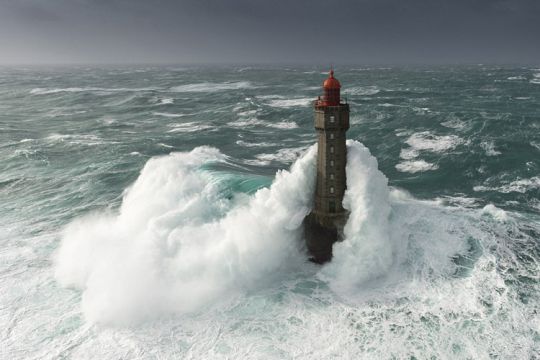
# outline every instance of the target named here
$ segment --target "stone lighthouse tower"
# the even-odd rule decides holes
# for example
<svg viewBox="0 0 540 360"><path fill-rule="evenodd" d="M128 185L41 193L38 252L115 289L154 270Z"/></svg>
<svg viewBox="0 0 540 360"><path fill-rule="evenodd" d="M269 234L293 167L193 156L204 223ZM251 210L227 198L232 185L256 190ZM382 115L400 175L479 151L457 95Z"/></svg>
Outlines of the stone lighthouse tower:
<svg viewBox="0 0 540 360"><path fill-rule="evenodd" d="M323 84L324 95L314 102L315 128L317 132L318 140L317 171L315 197L313 211L305 218L304 225L307 247L312 256L312 261L319 263L329 261L332 257L332 246L342 235L342 230L347 218L347 212L342 205L343 196L346 188L346 163L347 159L346 132L349 128L349 105L341 100L340 93L341 86L332 69Z"/></svg>

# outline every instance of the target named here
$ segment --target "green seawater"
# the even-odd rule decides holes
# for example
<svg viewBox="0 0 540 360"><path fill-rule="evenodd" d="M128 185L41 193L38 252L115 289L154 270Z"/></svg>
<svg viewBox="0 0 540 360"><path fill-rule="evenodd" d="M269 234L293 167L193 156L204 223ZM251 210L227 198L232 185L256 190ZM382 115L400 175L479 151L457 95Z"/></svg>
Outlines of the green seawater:
<svg viewBox="0 0 540 360"><path fill-rule="evenodd" d="M211 224L239 212L273 184L277 172L289 168L316 142L311 103L320 93L326 70L318 67L225 67L137 66L0 68L0 359L74 358L131 359L190 358L392 358L540 359L540 67L475 65L435 67L377 67L345 66L334 69L342 85L342 95L351 106L351 127L346 136L367 146L388 181L391 209L388 228L393 263L345 292L317 266L301 261L298 266L288 262L272 268L274 258L259 261L272 276L252 270L258 267L242 260L243 241L229 264L214 270L215 261L220 262L221 234ZM122 236L113 231L104 237L88 217L105 216L111 229L122 211L142 213L152 197L126 202L126 197L136 180L152 187L152 173L141 174L148 162L167 158L160 185L186 178L184 187L170 197L176 211L164 213L156 206L146 232L122 238L164 267L150 267L166 288L200 281L200 289L191 287L193 303L178 310L171 304L177 295L183 304L189 296L142 286L132 294L156 291L156 295L143 304L99 290L137 282L139 278L117 277L133 264L126 260L138 255L109 256L107 245L94 252L92 244L113 243ZM85 238L79 258L111 257L110 278L96 265L89 265L88 281L67 286L57 276L60 244L74 237L65 229L79 220L81 232L95 234L95 240ZM244 222L229 221L222 236L235 244L234 233L246 235L247 242L261 241ZM220 153L193 167L187 154L200 147L213 147ZM224 274L224 291L212 297L201 290ZM113 316L126 308L146 315L133 321ZM198 246L203 248L194 264L185 261L184 254ZM204 199L192 206L189 202L199 191ZM95 293L106 298L96 306ZM205 233L212 234L212 244L206 244ZM281 233L270 226L266 234ZM275 198L286 200L293 192Z"/></svg>

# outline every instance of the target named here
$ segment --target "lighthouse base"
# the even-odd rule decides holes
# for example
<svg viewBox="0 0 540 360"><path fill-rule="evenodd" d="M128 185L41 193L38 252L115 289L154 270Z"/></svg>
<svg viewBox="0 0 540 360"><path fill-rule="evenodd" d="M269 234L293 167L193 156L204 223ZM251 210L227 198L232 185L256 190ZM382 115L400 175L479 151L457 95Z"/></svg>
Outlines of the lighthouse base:
<svg viewBox="0 0 540 360"><path fill-rule="evenodd" d="M336 214L318 214L312 211L304 220L304 231L307 248L311 256L310 260L315 263L322 264L331 260L332 258L332 248L334 243L343 239L343 227L347 218L346 213Z"/></svg>

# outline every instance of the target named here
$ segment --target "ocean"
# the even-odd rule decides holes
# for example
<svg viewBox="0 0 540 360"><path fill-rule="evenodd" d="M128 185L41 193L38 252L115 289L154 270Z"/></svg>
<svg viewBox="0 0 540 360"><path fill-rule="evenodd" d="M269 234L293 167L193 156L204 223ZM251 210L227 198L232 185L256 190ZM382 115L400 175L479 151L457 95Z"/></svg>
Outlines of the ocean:
<svg viewBox="0 0 540 360"><path fill-rule="evenodd" d="M0 359L448 359L540 359L540 68L496 65L393 67L338 66L334 71L342 86L342 95L351 106L351 126L348 135L347 191L343 203L350 212L343 241L335 244L333 262L321 266L308 262L301 225L313 202L316 150L312 102L321 92L327 69L315 66L130 66L2 67L0 75Z"/></svg>

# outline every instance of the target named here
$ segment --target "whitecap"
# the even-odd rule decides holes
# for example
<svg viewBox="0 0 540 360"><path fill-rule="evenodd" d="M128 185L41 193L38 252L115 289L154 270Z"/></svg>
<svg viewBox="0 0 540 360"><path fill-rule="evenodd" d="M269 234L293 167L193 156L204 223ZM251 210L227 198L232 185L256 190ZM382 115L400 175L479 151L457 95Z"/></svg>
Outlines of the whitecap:
<svg viewBox="0 0 540 360"><path fill-rule="evenodd" d="M275 143L263 142L256 142L258 143L249 142L241 140L237 140L236 143L238 145L244 147L249 147L247 148L256 147L267 147L276 146L279 145Z"/></svg>
<svg viewBox="0 0 540 360"><path fill-rule="evenodd" d="M442 197L436 198L436 202L440 205L445 206L451 205L449 206L456 206L472 208L476 207L478 203L478 199L462 196L444 196Z"/></svg>
<svg viewBox="0 0 540 360"><path fill-rule="evenodd" d="M243 128L244 127L261 126L279 129L283 129L285 130L298 128L298 124L293 121L286 121L274 122L264 121L257 118L241 118L235 121L231 122L230 121L227 125L234 127L239 127Z"/></svg>
<svg viewBox="0 0 540 360"><path fill-rule="evenodd" d="M165 148L174 148L174 146L163 143L159 143L156 145L158 145Z"/></svg>
<svg viewBox="0 0 540 360"><path fill-rule="evenodd" d="M153 115L161 116L170 118L174 118L183 117L187 115L187 114L170 113L162 112L153 112Z"/></svg>
<svg viewBox="0 0 540 360"><path fill-rule="evenodd" d="M79 145L94 146L104 144L104 141L99 136L91 134L51 134L45 138L45 140L52 143L56 143L61 142L74 145ZM115 143L110 141L109 141L109 143Z"/></svg>
<svg viewBox="0 0 540 360"><path fill-rule="evenodd" d="M243 163L247 165L256 166L267 166L272 162L268 160L251 159L247 159L249 160L243 160Z"/></svg>
<svg viewBox="0 0 540 360"><path fill-rule="evenodd" d="M228 90L251 89L255 87L251 82L247 81L240 81L236 82L232 82L218 83L206 82L190 84L183 85L177 86L170 88L170 91L177 92L216 92Z"/></svg>
<svg viewBox="0 0 540 360"><path fill-rule="evenodd" d="M349 211L349 216L344 228L344 240L333 245L333 260L325 266L320 273L321 278L327 281L334 290L340 293L348 293L355 290L361 284L384 275L391 267L393 260L393 248L390 237L389 224L390 207L389 196L388 180L378 169L378 164L376 158L372 156L367 148L359 142L347 140L347 188L343 200L343 207Z"/></svg>
<svg viewBox="0 0 540 360"><path fill-rule="evenodd" d="M237 120L227 123L227 125L234 127L246 127L253 126L263 125L267 124L263 121L259 119L255 118L241 118Z"/></svg>
<svg viewBox="0 0 540 360"><path fill-rule="evenodd" d="M439 168L436 164L429 163L423 160L409 160L411 161L406 161L399 163L395 166L398 171L412 173L423 172L431 170L435 170Z"/></svg>
<svg viewBox="0 0 540 360"><path fill-rule="evenodd" d="M155 91L159 89L155 88L111 88L89 87L72 87L68 88L35 88L30 90L30 94L37 95L43 95L60 93L67 92L75 93L82 92L100 92L104 93L123 92Z"/></svg>
<svg viewBox="0 0 540 360"><path fill-rule="evenodd" d="M266 125L273 128L282 129L294 129L299 127L297 123L293 121L282 121L280 122L273 123L271 122L267 122Z"/></svg>
<svg viewBox="0 0 540 360"><path fill-rule="evenodd" d="M174 103L174 99L172 98L161 98L159 103L160 105L164 105L173 104Z"/></svg>
<svg viewBox="0 0 540 360"><path fill-rule="evenodd" d="M312 103L313 99L309 98L295 98L297 99L293 99L273 100L268 103L269 106L281 108L303 107L309 106Z"/></svg>
<svg viewBox="0 0 540 360"><path fill-rule="evenodd" d="M485 151L486 155L489 156L497 156L501 154L501 152L496 150L495 147L494 141L483 141L480 145Z"/></svg>
<svg viewBox="0 0 540 360"><path fill-rule="evenodd" d="M169 127L172 128L166 132L171 133L179 133L177 132L186 133L196 132L215 128L214 127L214 126L207 124L203 124L199 122L191 122L187 123L182 123L170 124Z"/></svg>
<svg viewBox="0 0 540 360"><path fill-rule="evenodd" d="M464 140L455 135L450 135L440 136L432 134L427 131L415 133L410 136L405 142L415 150L420 151L428 151L432 152L441 153L453 149L459 145L464 143Z"/></svg>
<svg viewBox="0 0 540 360"><path fill-rule="evenodd" d="M452 118L440 124L443 126L449 128L460 130L464 128L465 128L466 124L465 122L455 117Z"/></svg>
<svg viewBox="0 0 540 360"><path fill-rule="evenodd" d="M262 161L271 162L271 161L284 162L286 163L294 161L298 158L305 152L308 146L301 146L303 147L288 148L284 148L279 150L275 153L267 153L259 154L255 156L258 160Z"/></svg>
<svg viewBox="0 0 540 360"><path fill-rule="evenodd" d="M299 246L302 221L309 211L314 183L316 147L312 148L288 170L279 171L270 187L261 189L252 196L235 201L230 199L221 191L219 183L200 168L208 162L224 162L225 156L215 148L199 147L188 153L177 153L149 159L136 182L125 192L119 212L100 212L72 221L63 232L61 245L56 256L56 277L62 285L76 287L82 291L82 308L85 318L92 323L127 324L172 313L179 314L195 311L231 295L261 286L281 274L288 274L290 269L304 262Z"/></svg>
<svg viewBox="0 0 540 360"><path fill-rule="evenodd" d="M360 95L367 96L374 95L380 92L381 91L378 87L374 86L367 86L363 87L350 87L345 89L342 93L346 95Z"/></svg>
<svg viewBox="0 0 540 360"><path fill-rule="evenodd" d="M503 222L507 221L508 220L508 216L506 212L502 209L498 208L492 204L487 204L482 210L482 214L487 214L489 215L498 221Z"/></svg>
<svg viewBox="0 0 540 360"><path fill-rule="evenodd" d="M512 192L525 193L531 190L540 189L540 177L536 176L531 178L519 179L515 180L509 183L499 186L488 186L482 185L474 186L472 190L479 192L490 191L494 191L502 193L510 193Z"/></svg>
<svg viewBox="0 0 540 360"><path fill-rule="evenodd" d="M416 149L412 148L402 148L400 152L400 158L406 160L410 160L416 158L419 154L419 153Z"/></svg>

